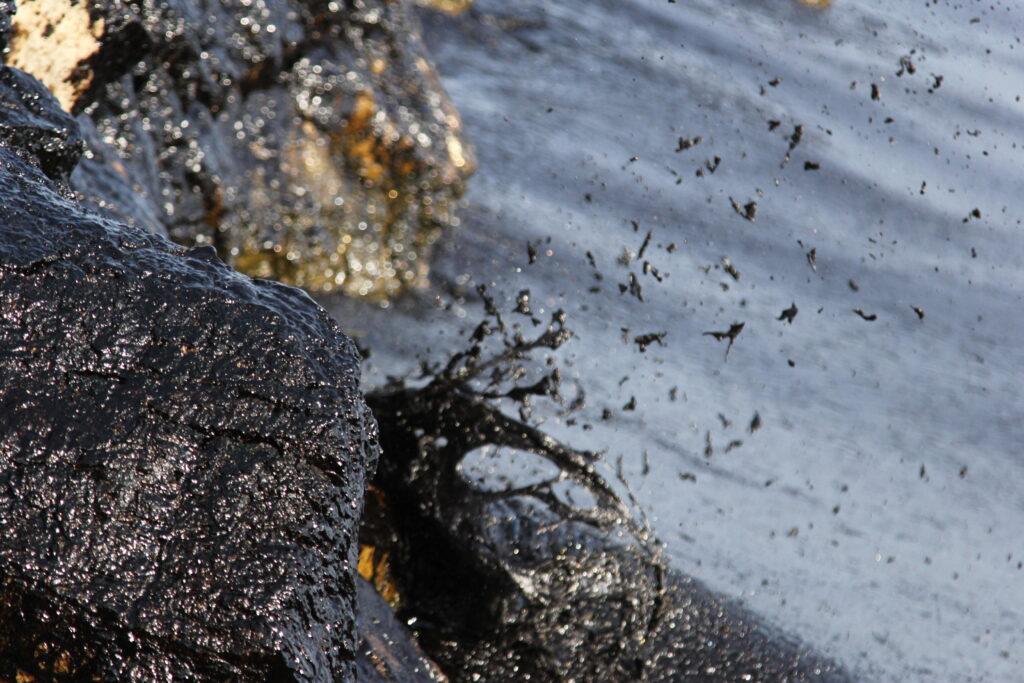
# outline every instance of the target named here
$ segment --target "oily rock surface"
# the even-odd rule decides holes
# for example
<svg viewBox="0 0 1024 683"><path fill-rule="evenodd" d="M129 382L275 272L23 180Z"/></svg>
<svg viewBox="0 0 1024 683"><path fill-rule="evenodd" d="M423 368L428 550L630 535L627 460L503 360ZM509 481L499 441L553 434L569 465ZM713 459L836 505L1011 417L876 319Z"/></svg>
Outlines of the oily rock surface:
<svg viewBox="0 0 1024 683"><path fill-rule="evenodd" d="M119 0L21 0L13 19L6 62L32 73L57 95L64 109L79 116L90 147L72 184L81 197L122 220L134 222L186 245L213 245L224 260L243 272L302 286L311 291L342 291L381 298L424 279L430 246L453 219L454 204L474 163L459 120L422 45L417 18L405 0L223 0L215 2L167 0L130 3ZM132 187L132 195L117 191L120 183Z"/></svg>
<svg viewBox="0 0 1024 683"><path fill-rule="evenodd" d="M76 132L39 82L9 67L0 67L0 193L4 205L0 231L0 529L0 680L155 680L347 680L353 676L357 648L354 570L357 526L365 482L377 458L376 427L358 391L358 359L354 346L334 322L301 291L276 283L250 280L223 265L211 247L180 248L159 235L84 211L59 180L77 155Z"/></svg>

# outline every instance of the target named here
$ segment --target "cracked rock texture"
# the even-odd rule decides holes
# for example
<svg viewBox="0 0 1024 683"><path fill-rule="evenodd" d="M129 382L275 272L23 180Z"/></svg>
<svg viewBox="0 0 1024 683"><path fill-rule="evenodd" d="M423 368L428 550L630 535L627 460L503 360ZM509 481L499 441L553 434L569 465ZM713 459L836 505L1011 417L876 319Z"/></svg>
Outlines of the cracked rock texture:
<svg viewBox="0 0 1024 683"><path fill-rule="evenodd" d="M60 680L348 680L355 674L357 651L355 562L357 527L365 484L378 456L376 425L360 395L355 347L335 323L301 290L240 275L223 264L210 246L186 249L155 233L109 220L81 207L62 183L79 153L77 128L36 80L9 67L0 67L0 196L4 198L0 235L0 562L0 680Z"/></svg>

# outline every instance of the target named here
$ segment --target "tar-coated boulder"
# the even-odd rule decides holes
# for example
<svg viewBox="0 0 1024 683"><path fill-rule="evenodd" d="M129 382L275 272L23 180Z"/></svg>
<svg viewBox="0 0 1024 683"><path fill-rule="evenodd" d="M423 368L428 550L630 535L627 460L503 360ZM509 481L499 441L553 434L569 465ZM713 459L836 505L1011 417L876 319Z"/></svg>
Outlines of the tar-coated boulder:
<svg viewBox="0 0 1024 683"><path fill-rule="evenodd" d="M350 680L357 658L355 559L357 527L364 488L378 455L376 425L360 395L358 353L339 327L301 290L240 275L223 264L210 247L185 249L158 235L89 213L71 200L60 180L43 171L54 152L67 151L52 135L65 123L54 99L29 78L2 66L1 129L0 166L0 505L0 680ZM24 110L33 112L28 125L11 127Z"/></svg>
<svg viewBox="0 0 1024 683"><path fill-rule="evenodd" d="M243 272L300 286L310 291L340 291L374 297L390 296L425 279L431 246L453 220L456 201L474 164L472 150L421 41L418 18L406 0L221 0L215 1L25 0L13 18L5 62L37 76L82 123L91 150L70 183L82 198L126 221L134 213L137 223L187 246L212 245L226 262ZM132 187L133 195L121 194L115 175Z"/></svg>

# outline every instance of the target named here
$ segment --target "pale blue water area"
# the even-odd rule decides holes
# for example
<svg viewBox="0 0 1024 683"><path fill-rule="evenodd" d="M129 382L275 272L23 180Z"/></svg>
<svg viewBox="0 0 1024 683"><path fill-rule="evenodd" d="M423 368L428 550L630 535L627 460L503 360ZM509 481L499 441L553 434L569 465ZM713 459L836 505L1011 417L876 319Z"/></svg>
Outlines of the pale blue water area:
<svg viewBox="0 0 1024 683"><path fill-rule="evenodd" d="M478 0L476 11L457 19L431 17L426 26L431 49L480 159L458 230L439 246L433 289L383 311L337 302L338 315L373 351L366 372L370 385L453 348L482 314L473 289L482 282L507 301L528 287L535 313L563 307L578 337L563 350L564 374L586 389L587 406L570 426L555 408L537 408L547 430L577 446L608 449L609 472L620 454L629 480L677 566L843 664L865 681L1014 681L1024 666L1024 400L1024 274L1024 6L1015 3L839 1L820 11L786 0L519 0ZM705 331L726 331L735 322L746 323L729 352ZM666 332L642 354L633 337ZM619 288L633 273L644 301ZM757 202L754 222L733 211L736 206ZM791 325L777 319L793 302L799 310ZM528 265L527 241L536 245L538 262ZM784 161L797 125L803 135ZM738 281L723 269L723 257L737 269ZM702 139L681 152L678 139ZM749 433L755 412L763 426Z"/></svg>

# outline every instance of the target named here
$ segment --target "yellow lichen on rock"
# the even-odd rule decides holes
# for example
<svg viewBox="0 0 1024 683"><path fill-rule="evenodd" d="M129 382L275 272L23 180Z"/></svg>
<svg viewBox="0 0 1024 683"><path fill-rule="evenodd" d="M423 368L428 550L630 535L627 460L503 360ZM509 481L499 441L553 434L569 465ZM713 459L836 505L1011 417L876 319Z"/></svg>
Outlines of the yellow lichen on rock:
<svg viewBox="0 0 1024 683"><path fill-rule="evenodd" d="M831 5L831 0L796 0L801 4L812 7L819 8L823 8Z"/></svg>
<svg viewBox="0 0 1024 683"><path fill-rule="evenodd" d="M91 86L93 78L92 70L81 66L99 53L105 22L101 17L94 21L90 15L88 3L68 0L21 0L14 15L8 53L4 56L6 64L23 70L33 75L53 93L66 111L71 112L80 98Z"/></svg>

